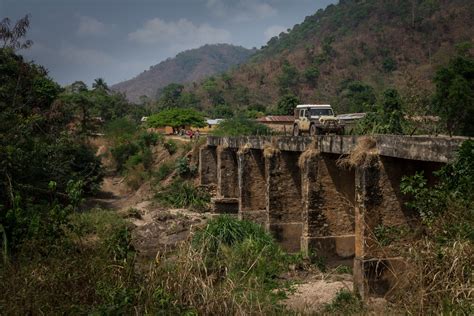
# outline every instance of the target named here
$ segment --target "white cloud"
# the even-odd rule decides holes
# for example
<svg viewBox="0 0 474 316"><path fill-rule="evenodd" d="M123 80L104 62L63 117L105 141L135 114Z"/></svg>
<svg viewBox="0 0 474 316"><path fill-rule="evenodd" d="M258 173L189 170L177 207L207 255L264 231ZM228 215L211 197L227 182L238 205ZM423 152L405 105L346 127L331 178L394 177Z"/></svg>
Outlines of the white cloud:
<svg viewBox="0 0 474 316"><path fill-rule="evenodd" d="M269 27L264 31L265 40L267 41L271 39L272 37L277 36L282 32L286 32L286 28L283 26L278 25L274 25Z"/></svg>
<svg viewBox="0 0 474 316"><path fill-rule="evenodd" d="M105 35L109 32L110 28L106 25L98 20L92 17L86 16L79 16L79 24L77 32L78 35L83 36L101 36Z"/></svg>
<svg viewBox="0 0 474 316"><path fill-rule="evenodd" d="M117 61L113 57L106 53L102 51L94 49L83 48L79 48L74 46L66 45L68 46L62 46L59 51L59 54L66 62L79 65L88 66L97 66L112 65Z"/></svg>
<svg viewBox="0 0 474 316"><path fill-rule="evenodd" d="M269 4L260 0L240 0L229 2L224 1L226 0L207 0L207 6L215 16L222 18L229 19L234 22L245 22L247 21L263 19L277 15L277 10Z"/></svg>
<svg viewBox="0 0 474 316"><path fill-rule="evenodd" d="M175 53L185 49L194 48L206 44L211 44L229 42L231 38L230 32L224 29L215 28L207 24L196 25L187 19L180 19L176 21L167 22L159 18L155 18L146 22L143 27L133 32L128 34L129 40L142 44L155 45L161 45L169 49L168 51Z"/></svg>

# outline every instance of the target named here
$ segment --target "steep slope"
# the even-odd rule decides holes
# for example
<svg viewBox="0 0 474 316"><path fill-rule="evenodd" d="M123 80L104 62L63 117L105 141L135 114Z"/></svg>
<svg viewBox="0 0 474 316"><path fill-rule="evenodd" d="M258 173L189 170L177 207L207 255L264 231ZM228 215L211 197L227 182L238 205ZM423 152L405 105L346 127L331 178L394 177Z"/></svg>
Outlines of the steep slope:
<svg viewBox="0 0 474 316"><path fill-rule="evenodd" d="M144 95L151 98L155 98L160 89L171 83L183 83L195 81L211 75L229 70L233 66L241 63L247 60L255 51L247 49L242 47L225 44L217 44L215 45L207 45L180 53L174 58L168 59L154 66L132 79L117 84L111 87L113 90L125 93L128 99L135 102L139 101L139 98Z"/></svg>
<svg viewBox="0 0 474 316"><path fill-rule="evenodd" d="M432 81L435 70L446 62L455 52L457 44L474 41L474 6L471 0L341 0L339 4L330 6L307 17L301 24L295 25L289 33L283 33L273 38L254 55L249 62L218 78L204 81L198 88L187 87L196 93L205 107L212 108L219 104L225 104L231 108L252 108L273 107L283 95L290 93L296 94L302 102L331 102L339 112L353 112L363 110L363 102L370 102L387 87L397 88L410 106L417 102L426 107L433 86Z"/></svg>

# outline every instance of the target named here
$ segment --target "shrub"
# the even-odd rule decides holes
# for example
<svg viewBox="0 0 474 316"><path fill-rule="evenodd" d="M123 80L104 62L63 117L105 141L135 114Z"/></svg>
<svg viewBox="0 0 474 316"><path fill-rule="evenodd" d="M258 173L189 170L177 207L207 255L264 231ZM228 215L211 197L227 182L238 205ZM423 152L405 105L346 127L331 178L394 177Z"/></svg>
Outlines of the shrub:
<svg viewBox="0 0 474 316"><path fill-rule="evenodd" d="M144 150L152 146L154 146L158 144L163 142L163 135L157 133L145 131L143 131L138 137L138 144L139 142L141 148Z"/></svg>
<svg viewBox="0 0 474 316"><path fill-rule="evenodd" d="M170 185L159 192L156 195L157 200L166 205L178 208L189 208L197 210L204 210L207 208L210 201L210 194L201 189L197 188L189 182L184 181L179 179L175 179Z"/></svg>
<svg viewBox="0 0 474 316"><path fill-rule="evenodd" d="M357 314L363 312L363 307L360 298L353 293L345 289L341 289L337 294L333 301L329 304L324 305L323 313L346 315Z"/></svg>
<svg viewBox="0 0 474 316"><path fill-rule="evenodd" d="M165 179L171 174L174 169L173 168L174 165L170 163L164 162L166 163L161 164L155 174L155 177L157 181L160 181Z"/></svg>
<svg viewBox="0 0 474 316"><path fill-rule="evenodd" d="M131 140L135 134L138 130L138 125L134 122L126 118L120 118L114 120L107 123L104 129L107 138L111 139L115 144Z"/></svg>
<svg viewBox="0 0 474 316"><path fill-rule="evenodd" d="M120 144L115 147L111 148L111 153L116 163L116 167L118 171L122 171L125 164L130 157L138 153L140 149L140 148L137 144L130 142L125 142L127 143ZM134 160L138 160L141 158L134 158Z"/></svg>
<svg viewBox="0 0 474 316"><path fill-rule="evenodd" d="M175 141L171 140L167 140L163 145L164 147L168 152L171 155L175 154L177 151L178 147Z"/></svg>
<svg viewBox="0 0 474 316"><path fill-rule="evenodd" d="M190 165L187 157L182 157L177 160L175 168L178 175L182 177L191 177L195 175L197 171L197 167L194 165Z"/></svg>
<svg viewBox="0 0 474 316"><path fill-rule="evenodd" d="M271 135L271 130L266 126L253 120L251 120L243 116L238 116L233 118L222 121L212 133L213 135L218 136L238 136L261 135Z"/></svg>

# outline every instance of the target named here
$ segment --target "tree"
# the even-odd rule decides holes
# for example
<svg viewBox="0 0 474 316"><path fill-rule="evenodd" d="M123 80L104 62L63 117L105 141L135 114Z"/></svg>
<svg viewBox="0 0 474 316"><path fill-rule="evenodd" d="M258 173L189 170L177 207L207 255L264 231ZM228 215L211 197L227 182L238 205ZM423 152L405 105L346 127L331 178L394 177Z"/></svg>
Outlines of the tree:
<svg viewBox="0 0 474 316"><path fill-rule="evenodd" d="M359 81L345 81L342 85L342 89L340 95L339 109L342 111L346 111L351 113L355 113L368 111L373 110L373 107L376 102L376 98L374 90L371 86L363 82Z"/></svg>
<svg viewBox="0 0 474 316"><path fill-rule="evenodd" d="M447 66L438 70L433 80L436 87L436 91L433 100L433 107L435 111L440 117L450 135L457 134L457 135L474 136L474 59L467 54L460 54L451 60Z"/></svg>
<svg viewBox="0 0 474 316"><path fill-rule="evenodd" d="M0 43L3 42L2 49L9 48L13 50L26 49L30 47L34 43L30 40L26 40L22 42L21 39L25 36L30 24L29 15L25 15L25 16L17 21L13 27L10 26L11 22L9 18L4 18L0 23Z"/></svg>
<svg viewBox="0 0 474 316"><path fill-rule="evenodd" d="M96 80L95 78L93 85L92 83L92 88L95 90L99 90L105 92L109 91L109 87L108 86L103 78L97 78Z"/></svg>
<svg viewBox="0 0 474 316"><path fill-rule="evenodd" d="M220 136L239 136L262 135L271 135L271 130L267 126L260 123L254 120L249 119L242 115L238 115L238 116L222 121L212 133L213 135Z"/></svg>
<svg viewBox="0 0 474 316"><path fill-rule="evenodd" d="M283 63L282 68L282 72L280 76L278 78L278 82L280 90L280 93L283 94L287 93L291 91L294 93L297 91L295 91L299 82L299 73L297 69L286 60Z"/></svg>
<svg viewBox="0 0 474 316"><path fill-rule="evenodd" d="M157 114L152 115L148 118L147 122L148 126L153 127L161 127L170 126L174 129L178 128L193 127L203 127L207 125L202 114L194 109L173 108L162 111Z"/></svg>
<svg viewBox="0 0 474 316"><path fill-rule="evenodd" d="M171 83L166 86L162 89L160 90L159 97L159 103L161 108L167 109L172 108L179 107L181 106L179 102L179 100L184 89L184 85L176 83Z"/></svg>
<svg viewBox="0 0 474 316"><path fill-rule="evenodd" d="M293 115L294 111L296 107L300 102L298 98L294 95L290 93L280 98L277 105L277 113L281 115Z"/></svg>
<svg viewBox="0 0 474 316"><path fill-rule="evenodd" d="M306 81L310 86L315 87L320 74L319 70L314 66L310 66L304 71L303 75Z"/></svg>
<svg viewBox="0 0 474 316"><path fill-rule="evenodd" d="M357 134L403 134L403 127L405 123L404 114L402 108L402 101L396 89L388 89L384 91L382 99L376 107L376 111L368 112L364 118L358 122L356 129Z"/></svg>

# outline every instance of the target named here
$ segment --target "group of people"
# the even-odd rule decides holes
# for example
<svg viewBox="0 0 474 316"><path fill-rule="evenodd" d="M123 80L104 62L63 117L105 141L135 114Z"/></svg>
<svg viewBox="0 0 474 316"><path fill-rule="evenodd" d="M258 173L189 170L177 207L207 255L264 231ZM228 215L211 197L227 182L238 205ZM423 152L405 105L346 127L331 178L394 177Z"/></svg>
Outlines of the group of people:
<svg viewBox="0 0 474 316"><path fill-rule="evenodd" d="M181 136L187 136L191 139L199 139L200 135L200 131L198 130L194 130L196 131L190 130L181 129L178 131L176 131L176 135L177 134Z"/></svg>

